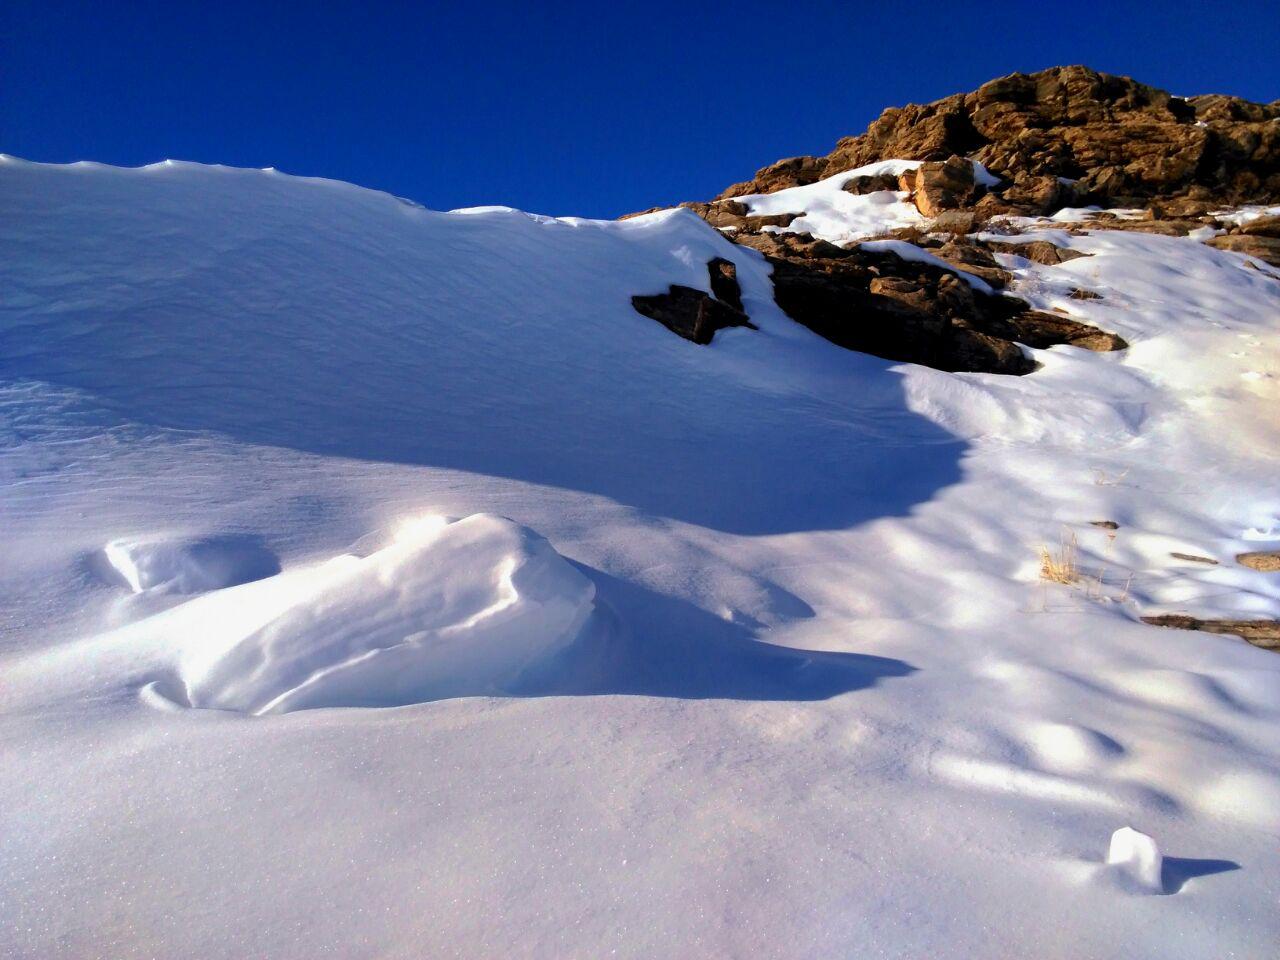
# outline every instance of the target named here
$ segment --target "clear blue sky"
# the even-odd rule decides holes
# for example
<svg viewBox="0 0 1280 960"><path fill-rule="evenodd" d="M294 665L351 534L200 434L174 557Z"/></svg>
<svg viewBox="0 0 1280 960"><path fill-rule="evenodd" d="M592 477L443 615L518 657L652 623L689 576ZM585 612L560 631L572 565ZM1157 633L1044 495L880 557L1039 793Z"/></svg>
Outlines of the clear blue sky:
<svg viewBox="0 0 1280 960"><path fill-rule="evenodd" d="M1280 98L1280 2L1047 3L807 2L613 2L291 3L0 0L0 152L43 161L95 160L131 166L173 157L353 180L440 208L501 202L544 213L607 216L683 199L704 198L783 155L827 152L839 136L859 132L886 106L934 99L1007 73L1072 62L1127 75L1180 93L1223 92L1266 101Z"/></svg>

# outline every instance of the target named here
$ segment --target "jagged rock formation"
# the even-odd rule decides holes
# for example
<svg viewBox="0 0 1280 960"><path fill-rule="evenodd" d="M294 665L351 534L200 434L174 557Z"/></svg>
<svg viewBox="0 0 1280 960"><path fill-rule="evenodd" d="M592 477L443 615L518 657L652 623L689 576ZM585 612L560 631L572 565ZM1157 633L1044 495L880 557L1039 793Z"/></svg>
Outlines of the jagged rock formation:
<svg viewBox="0 0 1280 960"><path fill-rule="evenodd" d="M1126 78L1070 66L995 79L971 93L886 111L860 136L844 138L827 157L795 157L776 162L711 201L682 203L736 243L760 250L771 263L776 302L789 316L839 345L894 360L916 362L946 370L1023 374L1036 366L1018 344L1041 348L1063 343L1103 351L1125 348L1123 339L1062 316L1037 312L1017 298L975 291L959 274L976 276L999 293L1011 279L993 254L1014 253L1050 266L1081 255L1043 241L1017 245L970 236L994 217L1047 215L1067 206L1142 207L1146 217L1120 219L1105 211L1085 224L1061 224L1064 230L1111 228L1180 237L1207 226L1219 233L1205 242L1280 266L1280 217L1263 217L1241 225L1217 220L1210 211L1249 202L1280 202L1280 101L1267 105L1216 95L1182 99ZM928 222L924 229L892 232L944 261L949 270L854 246L844 247L789 230L801 212L755 214L737 197L804 185L883 160L924 161L898 177L882 173L851 178L840 188L852 194L904 191ZM633 298L637 310L693 341L707 344L718 328L749 323L739 302L716 289L717 260L711 266L713 296L680 286L661 296ZM974 160L998 179L976 177ZM1077 289L1075 299L1094 299L1098 295Z"/></svg>
<svg viewBox="0 0 1280 960"><path fill-rule="evenodd" d="M1037 366L1017 344L1041 348L1064 343L1096 350L1116 350L1127 346L1121 338L1065 317L1031 310L1025 300L982 292L954 273L935 265L906 260L891 251L873 251L860 247L843 248L802 234L761 233L741 236L740 242L761 251L772 265L775 300L788 315L836 344L892 360L920 363L944 370L1023 374ZM993 287L1003 286L1000 269L989 252L975 242L951 241L929 252L949 255L959 270L976 275L981 269Z"/></svg>
<svg viewBox="0 0 1280 960"><path fill-rule="evenodd" d="M730 186L720 197L725 198L801 185L887 158L944 161L953 156L975 158L1007 183L1001 197L1013 205L1042 209L1071 202L1097 202L1104 206L1137 206L1154 197L1212 200L1221 204L1280 201L1280 100L1267 105L1219 95L1182 99L1128 78L1099 73L1082 66L1065 66L1028 75L1015 74L988 82L972 93L954 95L929 104L887 109L862 135L842 139L827 157L794 157L761 169L752 180Z"/></svg>
<svg viewBox="0 0 1280 960"><path fill-rule="evenodd" d="M632 305L638 312L657 321L679 336L698 344L709 344L717 331L730 327L741 326L755 328L743 310L739 285L734 264L717 257L708 263L709 282L712 294L681 285L671 285L667 293L647 296L632 296Z"/></svg>

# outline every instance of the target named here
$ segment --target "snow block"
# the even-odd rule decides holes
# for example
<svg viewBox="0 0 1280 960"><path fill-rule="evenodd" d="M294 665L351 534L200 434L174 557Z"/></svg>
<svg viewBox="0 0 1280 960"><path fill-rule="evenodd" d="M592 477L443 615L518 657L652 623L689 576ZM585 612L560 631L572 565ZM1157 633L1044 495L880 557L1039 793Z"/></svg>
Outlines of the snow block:
<svg viewBox="0 0 1280 960"><path fill-rule="evenodd" d="M405 525L388 546L366 557L342 556L313 568L282 576L279 583L234 598L237 605L260 603L262 615L237 621L250 627L186 638L179 673L184 690L172 698L193 707L221 709L259 715L322 707L402 705L443 698L504 693L529 669L566 649L580 636L594 609L594 584L535 533L501 517L476 515L454 522L436 516Z"/></svg>
<svg viewBox="0 0 1280 960"><path fill-rule="evenodd" d="M1163 882L1162 878L1163 858L1153 838L1129 827L1116 830L1111 839L1107 861L1124 885L1137 892L1158 894L1163 892Z"/></svg>

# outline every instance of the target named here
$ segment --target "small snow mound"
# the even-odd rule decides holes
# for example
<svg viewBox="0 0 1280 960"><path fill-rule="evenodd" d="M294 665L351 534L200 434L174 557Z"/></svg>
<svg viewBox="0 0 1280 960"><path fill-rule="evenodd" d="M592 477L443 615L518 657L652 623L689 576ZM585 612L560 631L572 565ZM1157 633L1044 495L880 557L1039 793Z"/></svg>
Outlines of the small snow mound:
<svg viewBox="0 0 1280 960"><path fill-rule="evenodd" d="M1136 892L1147 893L1163 893L1162 873L1163 867L1163 858L1153 838L1130 827L1117 829L1111 839L1107 862L1125 886Z"/></svg>
<svg viewBox="0 0 1280 960"><path fill-rule="evenodd" d="M401 705L437 699L510 692L525 673L563 651L579 638L594 609L594 585L538 535L506 519L486 514L459 520L427 518L401 526L391 544L365 557L345 555L236 598L238 605L261 603L260 615L239 619L240 629L214 625L207 636L187 638L178 670L186 695L166 698L195 707L229 710L258 715L321 707Z"/></svg>
<svg viewBox="0 0 1280 960"><path fill-rule="evenodd" d="M280 571L279 559L254 536L220 536L198 539L120 539L107 544L101 554L101 567L107 579L121 581L135 594L146 592L187 594L204 592L250 582L274 575Z"/></svg>

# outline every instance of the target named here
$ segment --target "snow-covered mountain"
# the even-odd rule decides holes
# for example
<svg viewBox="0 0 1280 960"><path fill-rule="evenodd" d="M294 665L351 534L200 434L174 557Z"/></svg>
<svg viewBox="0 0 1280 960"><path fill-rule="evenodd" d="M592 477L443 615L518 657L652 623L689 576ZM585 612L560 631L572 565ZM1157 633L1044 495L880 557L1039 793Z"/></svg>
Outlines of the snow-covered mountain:
<svg viewBox="0 0 1280 960"><path fill-rule="evenodd" d="M793 184L761 180L735 200L602 222L483 207L443 213L344 183L173 161L137 169L0 160L0 608L2 612L0 953L17 957L687 957L1270 956L1280 935L1280 657L1268 649L1280 611L1280 269L1229 238L1260 237L1279 211L1262 192L1206 214L1167 216L1083 209L1064 193L1049 211L1019 210L991 150L945 172L933 156L886 157ZM999 197L958 227L922 212L954 185L934 177L968 176L953 213ZM911 336L848 349L874 320ZM1164 629L1141 620L1176 614L1220 632Z"/></svg>

